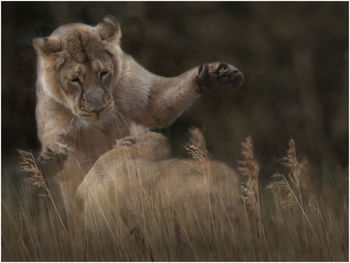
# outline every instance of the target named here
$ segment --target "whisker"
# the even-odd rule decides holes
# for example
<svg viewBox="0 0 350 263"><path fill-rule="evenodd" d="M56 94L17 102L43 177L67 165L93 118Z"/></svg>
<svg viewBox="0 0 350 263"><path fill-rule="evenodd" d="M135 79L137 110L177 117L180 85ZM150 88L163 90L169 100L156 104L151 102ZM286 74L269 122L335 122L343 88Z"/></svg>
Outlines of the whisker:
<svg viewBox="0 0 350 263"><path fill-rule="evenodd" d="M75 123L73 122L79 118L75 115L74 115L72 119L70 121L66 129L65 128L66 132L65 130L65 134L66 136L69 132L73 123Z"/></svg>
<svg viewBox="0 0 350 263"><path fill-rule="evenodd" d="M128 120L122 112L118 109L116 105L114 105L112 109L112 111L115 115L117 118L121 120L122 124L123 126L124 124L125 128L128 128L129 126L129 122Z"/></svg>
<svg viewBox="0 0 350 263"><path fill-rule="evenodd" d="M125 131L129 131L129 127L130 123L129 119L121 112L115 104L114 104L111 109L111 114L112 118L116 118L120 125L116 127L120 135L124 134L125 136Z"/></svg>
<svg viewBox="0 0 350 263"><path fill-rule="evenodd" d="M78 136L79 134L80 120L81 122L80 118L77 118L77 120L74 131L74 140L77 146L78 146L78 142L79 144L78 140L79 136Z"/></svg>

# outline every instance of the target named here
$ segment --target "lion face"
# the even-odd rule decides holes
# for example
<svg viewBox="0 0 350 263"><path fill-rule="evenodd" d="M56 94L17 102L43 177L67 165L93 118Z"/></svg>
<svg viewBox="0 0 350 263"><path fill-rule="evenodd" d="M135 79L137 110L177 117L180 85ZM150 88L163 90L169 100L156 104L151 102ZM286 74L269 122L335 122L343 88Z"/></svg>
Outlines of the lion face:
<svg viewBox="0 0 350 263"><path fill-rule="evenodd" d="M112 17L106 17L101 23L94 27L80 24L72 24L63 26L57 29L50 37L35 39L33 42L39 56L45 76L44 82L45 82L44 88L50 96L70 110L77 117L87 121L91 121L101 120L105 118L114 106L112 90L113 83L118 77L119 73L118 58L116 52L113 52L113 47L119 46L120 31L118 23Z"/></svg>
<svg viewBox="0 0 350 263"><path fill-rule="evenodd" d="M107 55L104 60L100 59L96 59L89 63L79 63L75 61L71 61L62 66L62 68L59 72L58 77L62 94L64 95L65 101L74 115L85 120L91 121L103 118L105 114L109 112L113 106L112 86L112 82L115 72L114 65Z"/></svg>

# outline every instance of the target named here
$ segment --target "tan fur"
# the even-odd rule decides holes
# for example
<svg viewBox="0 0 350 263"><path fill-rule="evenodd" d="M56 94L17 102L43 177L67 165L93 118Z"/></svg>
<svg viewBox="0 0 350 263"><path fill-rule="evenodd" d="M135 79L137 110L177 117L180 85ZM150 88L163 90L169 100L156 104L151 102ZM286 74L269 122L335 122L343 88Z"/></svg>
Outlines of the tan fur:
<svg viewBox="0 0 350 263"><path fill-rule="evenodd" d="M116 147L100 157L78 188L77 197L82 203L84 208L87 227L94 231L96 226L106 228L106 220L110 220L117 215L121 216L130 229L138 220L129 215L131 211L138 217L140 212L134 207L140 204L146 206L150 205L157 209L170 207L176 210L188 204L193 213L208 213L211 208L212 212L218 209L225 209L231 219L236 219L238 215L240 206L239 189L239 183L237 175L231 168L224 164L216 161L210 161L206 158L196 159L169 159L166 138L159 134L150 132L131 142L121 140ZM208 206L208 197L212 207Z"/></svg>
<svg viewBox="0 0 350 263"><path fill-rule="evenodd" d="M128 136L133 135L133 131L145 131L149 128L161 128L169 125L196 99L205 91L220 84L231 86L239 86L243 79L242 74L229 64L217 63L208 64L196 67L176 77L169 78L158 76L149 72L137 63L133 58L122 51L120 44L121 31L118 22L112 16L107 16L95 27L82 24L69 24L60 27L52 33L50 37L34 39L33 43L38 55L37 82L37 98L36 117L38 128L38 135L42 145L40 159L43 164L56 159L65 159L63 172L57 176L67 192L72 195L86 174L100 156L112 148L116 140Z"/></svg>

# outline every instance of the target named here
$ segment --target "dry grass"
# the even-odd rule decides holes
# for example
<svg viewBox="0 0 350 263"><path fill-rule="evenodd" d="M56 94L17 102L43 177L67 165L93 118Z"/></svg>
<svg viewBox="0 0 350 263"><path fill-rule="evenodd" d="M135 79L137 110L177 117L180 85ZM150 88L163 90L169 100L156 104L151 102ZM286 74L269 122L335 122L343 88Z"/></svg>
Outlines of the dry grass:
<svg viewBox="0 0 350 263"><path fill-rule="evenodd" d="M154 203L150 197L144 194L142 185L125 201L128 205L122 219L120 212L117 208L109 214L95 212L103 217L103 227L96 225L96 231L87 230L84 225L84 217L77 213L63 220L55 205L58 201L51 192L35 163L33 156L29 152L21 151L23 170L31 176L26 180L47 194L38 196L28 184L22 184L16 188L11 184L3 184L2 199L2 260L55 261L67 260L72 261L98 260L111 261L156 260L169 261L173 260L258 261L262 260L287 261L348 261L348 191L345 172L331 171L314 177L306 161L298 159L295 142L291 140L285 157L280 160L281 167L275 169L283 171L273 175L273 181L266 188L262 186L259 177L259 165L254 155L252 138L247 138L242 144L242 157L238 169L242 176L241 193L243 208L238 221L228 216L230 211L222 206L211 206L209 210L203 209L212 204L214 199L221 200L221 195L204 197L203 200L184 198L170 207L165 207L162 202ZM194 159L205 165L209 157L195 145L186 148Z"/></svg>
<svg viewBox="0 0 350 263"><path fill-rule="evenodd" d="M46 192L46 197L49 199L52 204L56 214L64 230L67 232L66 228L64 224L61 216L56 206L55 202L49 189L49 187L42 173L38 167L38 166L32 153L28 151L22 150L19 149L18 152L20 156L19 167L21 170L28 174L28 176L29 177L25 178L25 181L38 188L44 190L45 194Z"/></svg>
<svg viewBox="0 0 350 263"><path fill-rule="evenodd" d="M259 189L259 166L257 161L254 156L252 137L248 137L242 144L242 155L245 160L239 161L240 167L239 165L238 169L245 178L244 182L242 183L241 190L243 203L248 210L253 213L258 217L260 217L260 212Z"/></svg>

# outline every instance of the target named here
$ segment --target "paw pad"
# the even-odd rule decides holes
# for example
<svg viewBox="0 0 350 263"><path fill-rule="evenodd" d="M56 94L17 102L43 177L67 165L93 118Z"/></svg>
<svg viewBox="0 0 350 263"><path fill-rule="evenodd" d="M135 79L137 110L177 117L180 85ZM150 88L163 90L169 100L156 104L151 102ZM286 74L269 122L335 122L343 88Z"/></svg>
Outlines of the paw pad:
<svg viewBox="0 0 350 263"><path fill-rule="evenodd" d="M201 94L210 89L214 87L219 85L223 85L229 87L239 88L242 85L244 78L242 73L232 65L224 63L213 63L201 65L198 69L197 75L196 77L196 81L198 85L198 89L197 91Z"/></svg>

